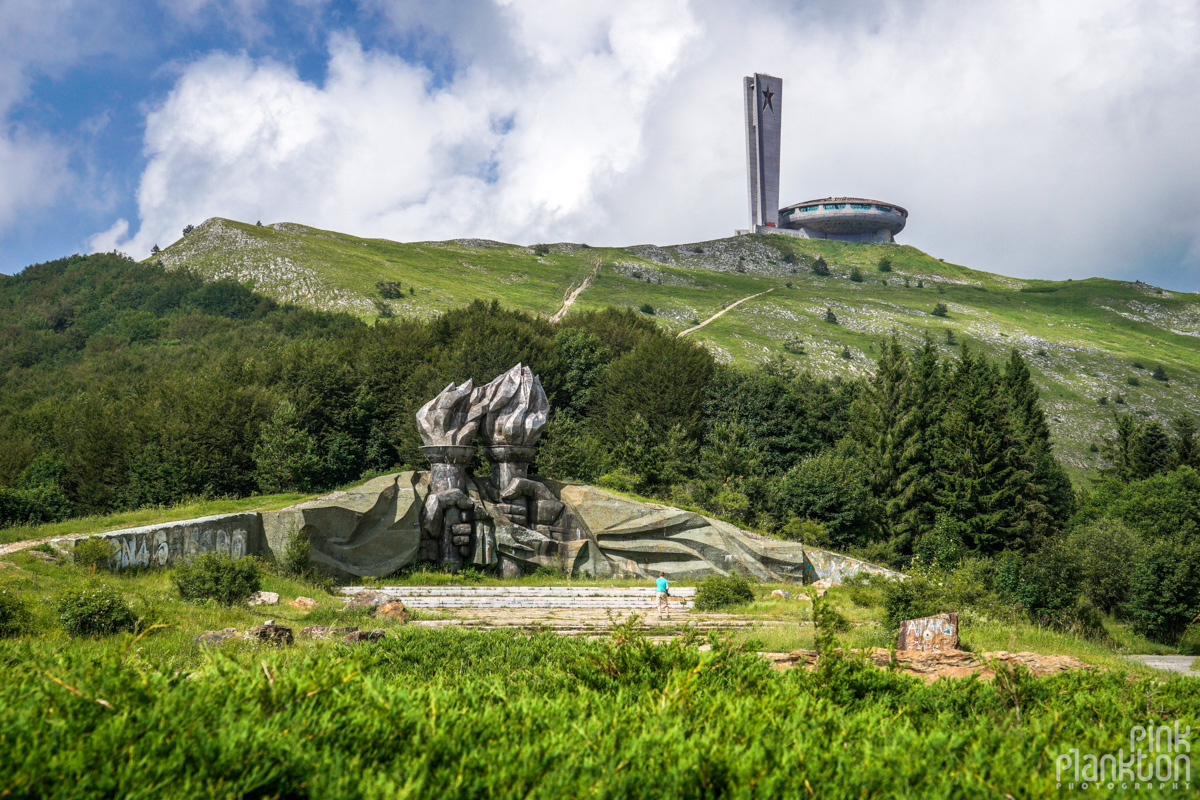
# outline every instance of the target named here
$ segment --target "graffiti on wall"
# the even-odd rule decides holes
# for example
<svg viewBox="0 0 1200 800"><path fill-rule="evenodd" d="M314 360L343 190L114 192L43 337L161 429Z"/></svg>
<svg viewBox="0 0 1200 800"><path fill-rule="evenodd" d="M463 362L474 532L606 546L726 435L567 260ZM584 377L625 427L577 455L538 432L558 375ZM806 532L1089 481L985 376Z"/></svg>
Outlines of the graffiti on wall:
<svg viewBox="0 0 1200 800"><path fill-rule="evenodd" d="M241 513L216 516L110 532L93 537L106 539L114 545L113 566L118 569L138 567L164 567L190 560L200 553L223 552L238 558L259 553L262 521L257 513ZM73 539L72 545L84 539Z"/></svg>

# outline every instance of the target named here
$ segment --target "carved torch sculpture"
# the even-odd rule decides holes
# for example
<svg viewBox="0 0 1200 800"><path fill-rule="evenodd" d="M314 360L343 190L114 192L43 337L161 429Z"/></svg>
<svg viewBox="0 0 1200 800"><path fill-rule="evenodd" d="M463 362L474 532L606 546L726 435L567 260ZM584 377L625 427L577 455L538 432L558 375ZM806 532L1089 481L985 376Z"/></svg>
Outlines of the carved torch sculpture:
<svg viewBox="0 0 1200 800"><path fill-rule="evenodd" d="M447 569L456 570L471 553L474 525L474 502L467 493L466 469L474 454L475 448L471 443L479 424L479 417L471 415L472 381L468 380L458 387L451 383L437 396L422 407L415 416L424 445L421 450L430 463L430 488L424 504L422 519L422 530L437 542L438 559Z"/></svg>
<svg viewBox="0 0 1200 800"><path fill-rule="evenodd" d="M479 434L483 444L483 452L492 467L489 485L492 496L499 499L499 508L514 524L533 529L562 542L566 534L561 522L564 506L543 484L528 477L529 466L535 456L537 443L548 421L549 403L540 381L530 368L519 364L476 391L469 416L480 419Z"/></svg>

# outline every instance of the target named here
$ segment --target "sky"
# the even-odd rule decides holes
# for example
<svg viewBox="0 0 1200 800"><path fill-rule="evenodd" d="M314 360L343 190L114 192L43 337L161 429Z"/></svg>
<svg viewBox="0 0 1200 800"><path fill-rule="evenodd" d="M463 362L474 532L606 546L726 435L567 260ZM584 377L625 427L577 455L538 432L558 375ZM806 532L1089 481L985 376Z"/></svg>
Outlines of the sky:
<svg viewBox="0 0 1200 800"><path fill-rule="evenodd" d="M178 239L184 226L217 216L252 222L293 222L360 236L412 241L470 237L521 243L572 241L595 245L672 244L725 237L748 222L741 77L760 71L783 78L781 205L831 195L869 197L905 206L911 215L899 239L947 261L1018 277L1138 279L1174 290L1200 291L1200 3L1195 0L858 0L729 2L725 0L416 0L1 0L0 5L0 273L78 252L119 250L140 259Z"/></svg>

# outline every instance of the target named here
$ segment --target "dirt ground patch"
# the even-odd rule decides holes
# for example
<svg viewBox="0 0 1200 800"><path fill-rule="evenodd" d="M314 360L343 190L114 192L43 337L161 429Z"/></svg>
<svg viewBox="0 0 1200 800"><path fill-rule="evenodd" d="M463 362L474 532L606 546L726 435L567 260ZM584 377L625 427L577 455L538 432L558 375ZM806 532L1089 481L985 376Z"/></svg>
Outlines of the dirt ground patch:
<svg viewBox="0 0 1200 800"><path fill-rule="evenodd" d="M1023 666L1036 676L1045 676L1076 669L1091 670L1096 668L1072 656L1052 655L1048 656L1030 652L1013 653L1005 651L986 652L981 655L956 650L943 652L895 651L897 670L919 677L928 684L940 678L960 678L975 674L986 681L995 677L995 667ZM812 669L816 666L818 655L816 651L800 650L788 654L774 653L762 653L771 662L773 668L781 671L797 667ZM891 654L888 650L876 648L866 653L866 657L879 668L888 668L891 662Z"/></svg>

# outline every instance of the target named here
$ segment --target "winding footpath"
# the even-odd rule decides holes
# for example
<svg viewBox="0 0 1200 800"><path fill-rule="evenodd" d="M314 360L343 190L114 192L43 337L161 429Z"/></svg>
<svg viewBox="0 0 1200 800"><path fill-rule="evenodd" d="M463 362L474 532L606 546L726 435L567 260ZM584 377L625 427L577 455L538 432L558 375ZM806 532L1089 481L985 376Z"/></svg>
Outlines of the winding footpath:
<svg viewBox="0 0 1200 800"><path fill-rule="evenodd" d="M563 304L559 310L549 318L551 322L558 322L564 317L571 306L576 300L592 283L599 271L601 264L597 263L590 273L578 287L568 292L564 297Z"/></svg>
<svg viewBox="0 0 1200 800"><path fill-rule="evenodd" d="M773 291L775 286L762 292L739 299L715 314L696 325L681 332L677 336L682 337L688 334L706 326L729 311L741 304L767 293Z"/></svg>

